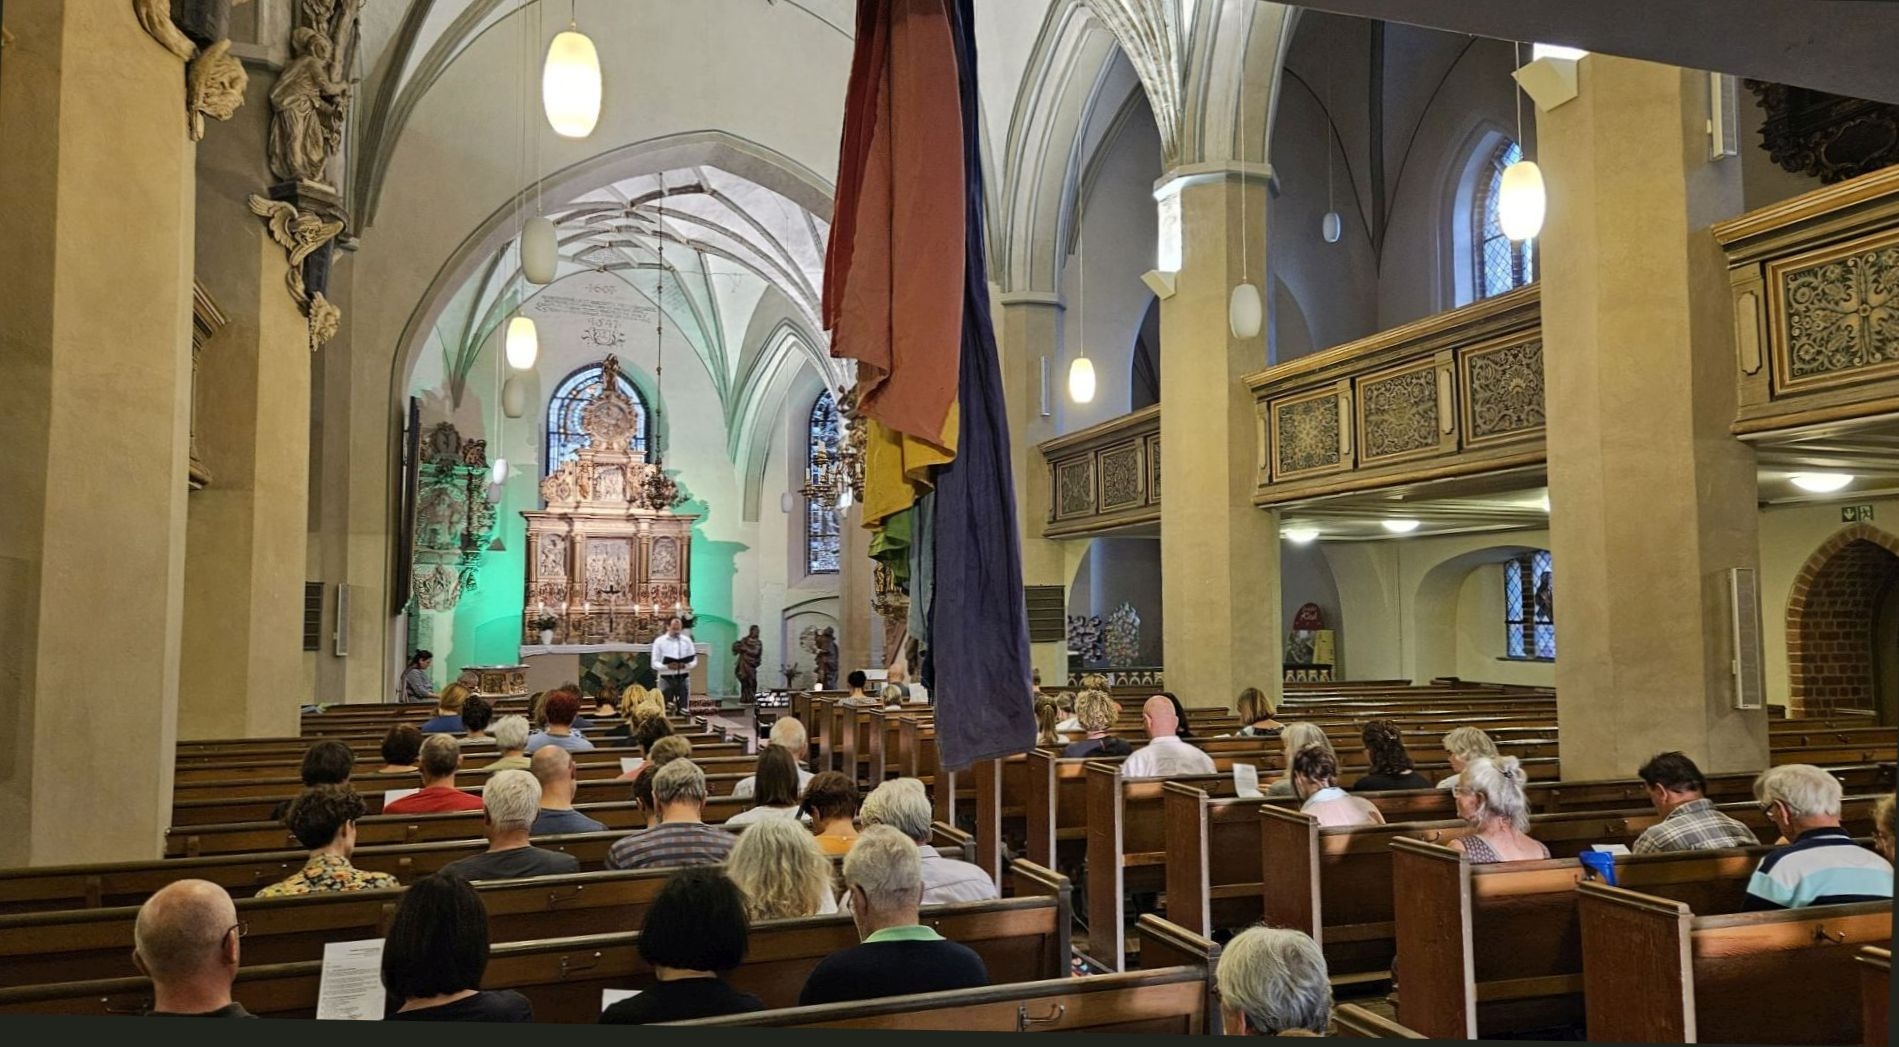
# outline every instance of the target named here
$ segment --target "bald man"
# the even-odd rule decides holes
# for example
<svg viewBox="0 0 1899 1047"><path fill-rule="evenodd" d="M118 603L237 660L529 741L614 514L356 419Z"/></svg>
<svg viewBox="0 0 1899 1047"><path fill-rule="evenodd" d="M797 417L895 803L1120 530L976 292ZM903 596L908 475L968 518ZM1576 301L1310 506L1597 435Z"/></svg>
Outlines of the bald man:
<svg viewBox="0 0 1899 1047"><path fill-rule="evenodd" d="M201 879L184 879L161 888L142 905L135 921L134 964L153 982L153 1007L148 1015L232 1018L254 1017L231 998L231 990L239 965L239 941L243 932L232 899L222 887Z"/></svg>
<svg viewBox="0 0 1899 1047"><path fill-rule="evenodd" d="M1122 765L1121 774L1127 778L1150 778L1215 773L1214 760L1206 753L1178 738L1179 719L1172 701L1164 695L1156 695L1149 698L1143 706L1143 720L1149 743L1129 756Z"/></svg>
<svg viewBox="0 0 1899 1047"><path fill-rule="evenodd" d="M529 770L541 785L539 810L531 830L533 836L600 831L606 828L604 824L574 811L572 805L577 789L577 772L572 753L558 746L545 746L535 751L531 759Z"/></svg>

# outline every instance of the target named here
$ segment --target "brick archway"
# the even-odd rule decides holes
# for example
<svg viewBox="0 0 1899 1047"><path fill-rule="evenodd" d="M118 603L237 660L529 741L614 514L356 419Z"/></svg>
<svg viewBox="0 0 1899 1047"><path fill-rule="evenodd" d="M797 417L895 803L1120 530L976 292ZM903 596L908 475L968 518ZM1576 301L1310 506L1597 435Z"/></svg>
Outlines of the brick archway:
<svg viewBox="0 0 1899 1047"><path fill-rule="evenodd" d="M1861 522L1840 529L1812 555L1795 579L1786 613L1790 691L1789 717L1822 717L1839 710L1874 712L1877 700L1874 655L1874 618L1889 588L1899 582L1899 538Z"/></svg>

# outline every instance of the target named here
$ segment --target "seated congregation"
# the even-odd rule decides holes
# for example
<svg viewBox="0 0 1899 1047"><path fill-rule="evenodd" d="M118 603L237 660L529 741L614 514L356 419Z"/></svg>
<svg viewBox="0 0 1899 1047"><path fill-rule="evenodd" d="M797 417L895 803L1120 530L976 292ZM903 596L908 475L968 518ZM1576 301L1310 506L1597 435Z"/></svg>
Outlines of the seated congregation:
<svg viewBox="0 0 1899 1047"><path fill-rule="evenodd" d="M1686 753L1658 753L1626 780L1579 782L1536 771L1556 758L1545 694L1455 683L1438 687L1300 685L1275 709L1254 691L1227 708L1187 708L1170 693L1133 699L1096 686L1036 701L1050 711L1035 751L953 772L936 765L931 707L855 702L844 692L802 694L753 753L637 692L601 705L577 728L578 693L562 687L522 706L448 693L428 723L402 707L351 707L305 717L305 748L264 758L237 742L179 757L258 821L201 821L182 792L172 836L195 842L160 862L0 873L0 1013L293 1017L317 1013L325 943L379 938L383 1014L391 1020L1026 1030L1043 1014L1059 1029L1371 1037L1522 1035L1606 1039L1632 962L1672 963L1712 1001L1772 979L1798 978L1832 1014L1800 1042L1861 1042L1859 963L1870 971L1890 942L1894 808L1891 758L1824 768L1788 758L1813 745L1777 745L1775 765L1757 774L1706 776ZM1680 912L1682 933L1725 943L1684 957L1627 931L1659 907ZM1767 925L1825 929L1813 947L1769 950L1744 932ZM356 743L383 748L358 761Z"/></svg>

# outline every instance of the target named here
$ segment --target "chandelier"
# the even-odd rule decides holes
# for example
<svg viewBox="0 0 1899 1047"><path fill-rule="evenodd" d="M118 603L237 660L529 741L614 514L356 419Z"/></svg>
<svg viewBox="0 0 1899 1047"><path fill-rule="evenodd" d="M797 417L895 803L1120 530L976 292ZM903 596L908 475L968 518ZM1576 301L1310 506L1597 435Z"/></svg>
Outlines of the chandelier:
<svg viewBox="0 0 1899 1047"><path fill-rule="evenodd" d="M862 497L864 480L864 453L867 439L863 419L855 414L856 392L852 390L839 394L837 401L839 416L844 419L844 429L834 448L821 445L812 450L810 462L810 470L800 492L808 500L833 511L843 512Z"/></svg>

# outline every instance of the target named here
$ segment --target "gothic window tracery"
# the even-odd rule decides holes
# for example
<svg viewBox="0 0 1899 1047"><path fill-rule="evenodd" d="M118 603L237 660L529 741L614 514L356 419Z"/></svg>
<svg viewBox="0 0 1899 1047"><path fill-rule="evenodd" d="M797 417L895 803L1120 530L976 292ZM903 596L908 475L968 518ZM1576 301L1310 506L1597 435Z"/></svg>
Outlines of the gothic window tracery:
<svg viewBox="0 0 1899 1047"><path fill-rule="evenodd" d="M805 504L806 574L813 575L838 573L841 556L841 535L837 510L817 499L806 497ZM827 390L818 396L808 417L806 468L807 483L821 480L819 463L824 457L834 462L842 443L843 424L832 393Z"/></svg>
<svg viewBox="0 0 1899 1047"><path fill-rule="evenodd" d="M1504 600L1506 635L1506 657L1520 659L1553 659L1557 651L1553 617L1553 557L1548 550L1534 550L1504 562Z"/></svg>
<svg viewBox="0 0 1899 1047"><path fill-rule="evenodd" d="M1470 210L1473 224L1472 255L1475 299L1487 298L1530 284L1535 278L1534 239L1514 243L1504 235L1498 214L1503 170L1523 157L1519 143L1506 139L1493 148L1489 159L1480 169L1474 183L1476 197Z"/></svg>

